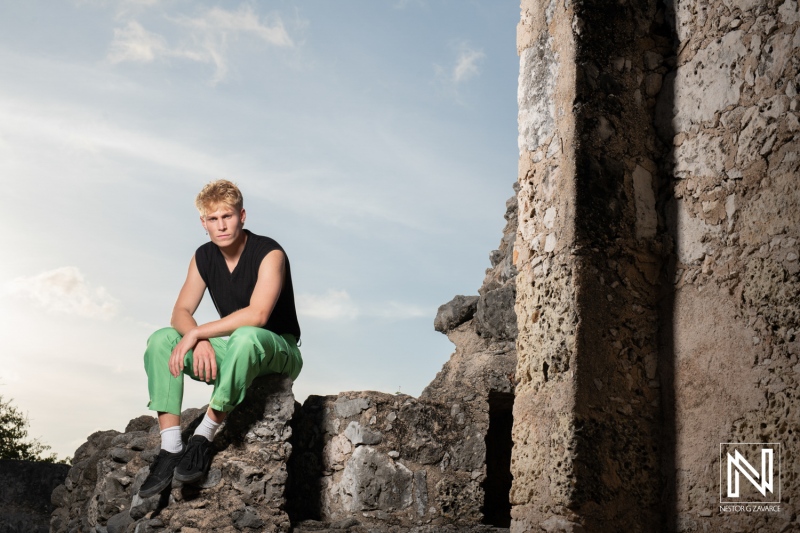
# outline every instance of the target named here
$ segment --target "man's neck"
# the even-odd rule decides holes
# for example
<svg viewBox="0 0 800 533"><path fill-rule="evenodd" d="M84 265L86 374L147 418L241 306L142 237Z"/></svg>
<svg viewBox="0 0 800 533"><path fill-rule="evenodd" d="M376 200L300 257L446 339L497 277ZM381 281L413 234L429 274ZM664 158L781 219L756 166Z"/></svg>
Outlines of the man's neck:
<svg viewBox="0 0 800 533"><path fill-rule="evenodd" d="M242 230L239 236L235 241L224 247L218 246L226 262L236 264L244 249L248 237L246 231Z"/></svg>

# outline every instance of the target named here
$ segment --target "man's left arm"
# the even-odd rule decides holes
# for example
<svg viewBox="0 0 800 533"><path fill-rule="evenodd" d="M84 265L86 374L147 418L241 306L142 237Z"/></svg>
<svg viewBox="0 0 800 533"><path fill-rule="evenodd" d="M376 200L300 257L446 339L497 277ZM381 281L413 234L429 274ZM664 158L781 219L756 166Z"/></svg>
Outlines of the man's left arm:
<svg viewBox="0 0 800 533"><path fill-rule="evenodd" d="M193 348L199 340L230 335L239 327L248 326L263 327L267 322L275 306L281 291L285 274L285 256L281 250L273 250L265 256L259 267L257 280L248 306L234 312L223 318L200 325L187 332L173 352L178 351L180 357Z"/></svg>

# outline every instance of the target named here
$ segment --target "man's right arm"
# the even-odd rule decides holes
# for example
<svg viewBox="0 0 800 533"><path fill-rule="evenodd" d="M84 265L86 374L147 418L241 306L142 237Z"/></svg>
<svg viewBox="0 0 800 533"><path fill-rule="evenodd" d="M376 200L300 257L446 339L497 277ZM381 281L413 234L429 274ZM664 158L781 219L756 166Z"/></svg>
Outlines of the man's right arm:
<svg viewBox="0 0 800 533"><path fill-rule="evenodd" d="M185 335L189 331L198 326L193 316L201 301L205 291L206 285L200 274L193 255L190 263L186 279L179 294L173 309L171 319L171 326L177 330L181 335Z"/></svg>
<svg viewBox="0 0 800 533"><path fill-rule="evenodd" d="M190 263L186 279L174 306L171 319L171 326L184 336L190 331L198 326L193 316L201 301L205 291L206 285L200 274L193 255ZM193 362L193 371L194 375L208 382L216 379L216 367L215 354L213 348L208 340L200 340L185 350L193 349L194 353ZM170 358L169 364L172 375L177 376L183 369L183 353L176 354L176 351L186 351L176 349Z"/></svg>

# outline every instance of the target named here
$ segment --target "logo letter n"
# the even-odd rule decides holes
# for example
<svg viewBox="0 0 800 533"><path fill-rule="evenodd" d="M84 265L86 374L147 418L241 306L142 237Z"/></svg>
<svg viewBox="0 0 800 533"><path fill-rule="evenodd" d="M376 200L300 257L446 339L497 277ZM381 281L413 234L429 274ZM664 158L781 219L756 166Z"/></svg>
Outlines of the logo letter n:
<svg viewBox="0 0 800 533"><path fill-rule="evenodd" d="M742 456L738 450L734 450L734 457L729 452L727 455L727 475L728 497L739 497L739 477L740 473L760 492L762 496L766 496L767 489L773 494L773 449L769 448L762 448L761 453L761 474Z"/></svg>

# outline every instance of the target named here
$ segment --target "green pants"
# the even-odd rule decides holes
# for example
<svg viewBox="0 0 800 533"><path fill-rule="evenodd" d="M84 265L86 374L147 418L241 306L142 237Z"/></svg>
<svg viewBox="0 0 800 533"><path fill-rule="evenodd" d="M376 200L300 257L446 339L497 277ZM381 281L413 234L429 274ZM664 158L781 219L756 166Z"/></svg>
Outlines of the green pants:
<svg viewBox="0 0 800 533"><path fill-rule="evenodd" d="M279 335L263 328L246 326L236 329L228 339L218 338L209 339L214 350L217 367L217 379L210 383L214 386L210 406L217 411L230 412L244 399L246 390L256 377L273 373L286 374L294 380L299 374L302 367L302 359L294 336L289 334ZM148 407L155 411L180 415L183 396L183 375L174 378L170 373L168 363L172 351L182 337L175 329L170 327L158 330L149 337L144 357L145 370L148 376L149 402ZM198 381L205 381L193 373L193 352L189 351L185 356L183 373Z"/></svg>

